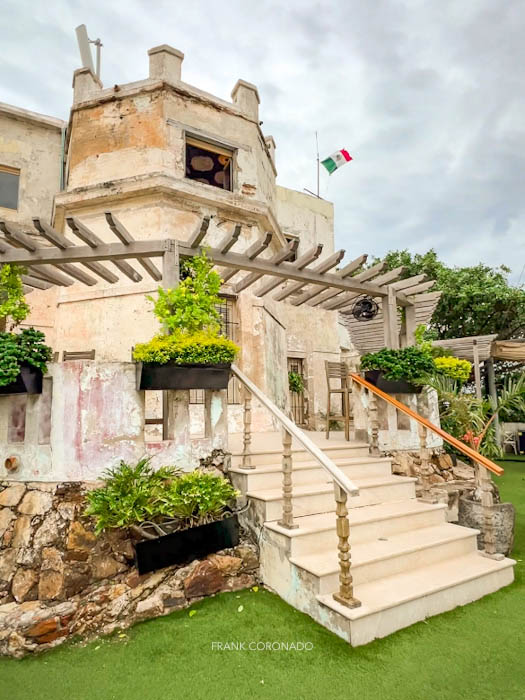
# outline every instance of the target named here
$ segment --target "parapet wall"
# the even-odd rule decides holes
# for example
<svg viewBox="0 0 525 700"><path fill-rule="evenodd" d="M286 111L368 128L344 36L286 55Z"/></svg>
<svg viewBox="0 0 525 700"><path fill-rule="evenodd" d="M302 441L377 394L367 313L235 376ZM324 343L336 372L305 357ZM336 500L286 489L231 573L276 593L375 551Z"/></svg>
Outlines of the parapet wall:
<svg viewBox="0 0 525 700"><path fill-rule="evenodd" d="M171 439L152 442L145 439L145 392L136 390L136 367L135 363L87 361L82 360L50 364L48 373L44 378L42 395L0 396L0 477L25 481L87 481L99 479L104 471L122 459L133 462L146 455L151 457L153 466L171 464L187 471L196 467L201 457L206 457L215 449L227 450L227 403L225 391L213 392L206 406L210 413L205 436L191 436L190 428L189 391L169 392L171 423Z"/></svg>

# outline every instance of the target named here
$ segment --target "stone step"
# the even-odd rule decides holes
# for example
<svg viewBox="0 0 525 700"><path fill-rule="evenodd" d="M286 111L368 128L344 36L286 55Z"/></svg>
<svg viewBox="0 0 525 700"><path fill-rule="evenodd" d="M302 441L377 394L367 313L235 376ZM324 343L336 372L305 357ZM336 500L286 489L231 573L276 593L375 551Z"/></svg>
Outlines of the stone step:
<svg viewBox="0 0 525 700"><path fill-rule="evenodd" d="M349 509L350 541L352 545L400 533L438 525L445 522L446 504L429 504L413 499L358 508ZM296 528L290 530L282 527L276 522L265 522L265 528L281 536L281 547L288 551L292 557L304 554L336 550L338 540L335 529L336 517L334 512L304 516L295 519Z"/></svg>
<svg viewBox="0 0 525 700"><path fill-rule="evenodd" d="M332 459L352 457L369 456L369 446L365 443L352 441L347 443L339 443L332 445L324 445L320 448L326 455ZM274 464L279 462L282 457L282 445L274 448L266 450L256 450L252 451L251 456L253 465L257 466L265 464ZM292 456L293 462L308 461L312 461L312 454L300 446L292 446ZM242 452L237 451L232 453L232 467L238 467L242 465Z"/></svg>
<svg viewBox="0 0 525 700"><path fill-rule="evenodd" d="M469 603L512 583L514 561L508 558L498 561L485 557L476 551L465 555L355 586L354 595L363 604L359 607L351 609L336 602L331 593L318 595L319 611L310 611L317 620L354 646L362 645L432 616Z"/></svg>
<svg viewBox="0 0 525 700"><path fill-rule="evenodd" d="M439 525L391 535L383 538L351 545L351 569L353 581L355 586L434 564L440 561L459 557L477 550L476 536L480 531L445 523ZM339 585L339 568L337 547L329 550L290 558L290 562L317 579L316 589L319 594L331 593L337 590Z"/></svg>
<svg viewBox="0 0 525 700"><path fill-rule="evenodd" d="M232 467L229 472L235 486L243 493L249 491L275 489L280 487L282 483L282 465L279 461L275 463L261 465L253 469L244 469L240 467ZM335 464L351 479L370 477L388 477L391 473L391 460L387 458L371 457L361 457L339 458L334 459ZM316 461L300 461L294 463L292 480L295 485L302 485L310 483L319 483L325 481L331 481L331 477L323 467Z"/></svg>
<svg viewBox="0 0 525 700"><path fill-rule="evenodd" d="M415 478L409 477L392 476L375 478L360 478L353 481L360 490L360 496L348 498L348 509L393 501L401 501L415 497ZM333 484L327 483L294 486L292 496L294 517L335 511L334 489ZM282 488L264 490L248 491L246 495L252 500L252 515L257 523L278 520L282 517Z"/></svg>

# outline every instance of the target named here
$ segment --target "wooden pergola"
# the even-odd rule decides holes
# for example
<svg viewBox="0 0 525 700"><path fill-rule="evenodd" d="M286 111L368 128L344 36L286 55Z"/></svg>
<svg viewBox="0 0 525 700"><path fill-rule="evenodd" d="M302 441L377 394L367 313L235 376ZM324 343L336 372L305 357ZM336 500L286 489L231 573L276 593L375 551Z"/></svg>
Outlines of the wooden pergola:
<svg viewBox="0 0 525 700"><path fill-rule="evenodd" d="M317 263L324 246L318 244L297 257L298 240L293 240L270 257L261 257L273 241L272 233L266 233L244 250L237 252L242 225L238 224L215 246L206 248L207 255L219 270L224 283L237 293L252 287L255 295L261 298L271 294L273 299L297 306L306 305L323 309L345 311L351 309L357 298L364 295L377 299L381 305L384 345L394 348L399 346L398 307L405 307L406 343L413 344L413 334L418 322L417 314L418 302L434 283L420 275L400 281L404 268L384 272L385 263L381 262L367 269L362 269L368 255L363 255L338 268L346 252L341 249ZM210 217L205 217L188 241L169 239L137 240L111 212L106 212L105 217L114 242L105 242L76 217L67 217L66 222L71 232L82 244L74 243L40 218L33 219L34 231L23 231L19 225L0 220L0 264L15 263L27 268L23 281L27 289L46 289L54 285L69 286L78 282L92 287L101 279L113 285L121 279L110 266L136 284L144 278L130 262L135 261L149 277L167 287L177 285L179 272L179 259L198 255L209 231ZM162 272L154 263L155 258L162 258Z"/></svg>

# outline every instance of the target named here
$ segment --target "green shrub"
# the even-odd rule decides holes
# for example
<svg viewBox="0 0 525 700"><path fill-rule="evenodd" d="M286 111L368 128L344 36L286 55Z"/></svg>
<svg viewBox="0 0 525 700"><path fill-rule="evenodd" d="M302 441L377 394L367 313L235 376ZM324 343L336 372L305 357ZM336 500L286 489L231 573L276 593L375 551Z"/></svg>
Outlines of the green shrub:
<svg viewBox="0 0 525 700"><path fill-rule="evenodd" d="M30 314L30 309L25 299L21 275L26 271L22 267L11 264L4 264L0 270L0 319L5 319L10 318L15 326L22 322Z"/></svg>
<svg viewBox="0 0 525 700"><path fill-rule="evenodd" d="M396 350L385 348L375 353L368 353L362 356L360 364L362 370L380 370L387 380L404 380L410 382L422 379L436 370L430 352L414 346Z"/></svg>
<svg viewBox="0 0 525 700"><path fill-rule="evenodd" d="M233 362L239 349L237 345L227 338L203 331L190 334L177 332L172 335L158 335L147 343L137 344L134 351L133 359L146 363L153 363L164 364L171 362L178 364L228 364Z"/></svg>
<svg viewBox="0 0 525 700"><path fill-rule="evenodd" d="M136 525L146 520L152 520L159 515L159 510L156 504L159 494L168 487L170 483L181 472L172 467L163 467L155 471L151 466L149 458L141 458L136 465L132 466L121 460L118 466L105 472L104 477L105 485L86 494L88 505L84 513L95 518L95 530L98 535L103 531L112 528L124 528Z"/></svg>
<svg viewBox="0 0 525 700"><path fill-rule="evenodd" d="M159 512L168 517L177 517L180 521L180 529L197 526L220 519L228 506L236 499L239 494L227 479L198 470L187 473L172 481L169 487L160 494L156 502Z"/></svg>
<svg viewBox="0 0 525 700"><path fill-rule="evenodd" d="M434 357L434 363L438 372L453 379L458 381L463 384L469 379L472 369L472 364L467 360L448 356Z"/></svg>
<svg viewBox="0 0 525 700"><path fill-rule="evenodd" d="M22 330L19 334L4 332L0 332L0 386L5 386L16 380L22 364L28 364L47 373L47 363L51 360L52 350L44 343L45 337L43 333L32 328Z"/></svg>
<svg viewBox="0 0 525 700"><path fill-rule="evenodd" d="M181 331L191 334L200 331L208 331L217 334L220 328L220 315L216 308L220 301L218 294L221 286L221 279L218 273L213 270L213 266L204 252L202 254L184 261L181 266L181 280L177 287L167 290L159 286L157 300L150 296L146 297L154 303L154 313L162 325L165 333Z"/></svg>
<svg viewBox="0 0 525 700"><path fill-rule="evenodd" d="M288 371L289 389L290 391L296 393L300 393L304 392L305 387L304 382L302 375L294 371Z"/></svg>
<svg viewBox="0 0 525 700"><path fill-rule="evenodd" d="M86 497L88 504L84 514L95 518L95 530L97 534L112 528L135 528L145 521L161 523L167 518L178 520L177 529L184 529L219 519L226 509L237 497L238 493L227 479L197 470L184 474L175 468L167 466L155 471L151 466L149 458L143 458L133 467L122 460L116 468L107 471L104 476L105 485L88 493Z"/></svg>

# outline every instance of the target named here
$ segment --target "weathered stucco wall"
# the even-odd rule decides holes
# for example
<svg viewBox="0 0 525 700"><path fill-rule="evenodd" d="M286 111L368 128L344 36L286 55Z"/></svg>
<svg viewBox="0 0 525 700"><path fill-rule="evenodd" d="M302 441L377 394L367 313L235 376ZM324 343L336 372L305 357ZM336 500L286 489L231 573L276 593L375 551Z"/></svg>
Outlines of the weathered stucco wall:
<svg viewBox="0 0 525 700"><path fill-rule="evenodd" d="M53 208L53 199L60 187L62 128L67 125L60 120L38 114L22 109L0 103L0 165L20 169L19 192L19 201L17 210L0 207L0 217L16 222L30 225L32 217L40 216L50 221Z"/></svg>
<svg viewBox="0 0 525 700"><path fill-rule="evenodd" d="M421 446L419 437L418 424L381 399L377 398L377 413L379 428L379 449L383 452L408 451L419 451ZM421 394L405 394L394 396L402 403L429 420L435 425L440 426L438 399L436 392L424 390ZM355 387L352 394L352 404L356 434L356 438L371 442L371 427L368 419L369 393L359 387ZM442 447L443 443L442 439L431 431L427 431L425 448L437 448Z"/></svg>
<svg viewBox="0 0 525 700"><path fill-rule="evenodd" d="M326 257L334 252L334 212L332 203L304 193L280 186L276 186L276 214L283 232L299 238L299 252L301 253L318 243L322 243L324 247L322 257Z"/></svg>
<svg viewBox="0 0 525 700"><path fill-rule="evenodd" d="M227 412L225 392L215 392L211 407L212 427L210 435L195 437L190 436L189 422L183 418L188 411L189 392L169 392L169 396L181 393L172 439L155 442L146 441L144 435L145 411L145 392L136 390L136 367L134 363L86 361L71 361L63 363L50 363L41 395L0 396L0 478L39 481L53 480L72 481L98 479L106 469L122 459L133 462L145 455L151 456L153 465L174 464L185 470L196 468L201 457L206 457L215 449L227 449L227 434L225 421L220 417ZM5 462L8 457L16 457L19 463L16 473L9 470ZM181 420L183 424L178 430L177 420Z"/></svg>

